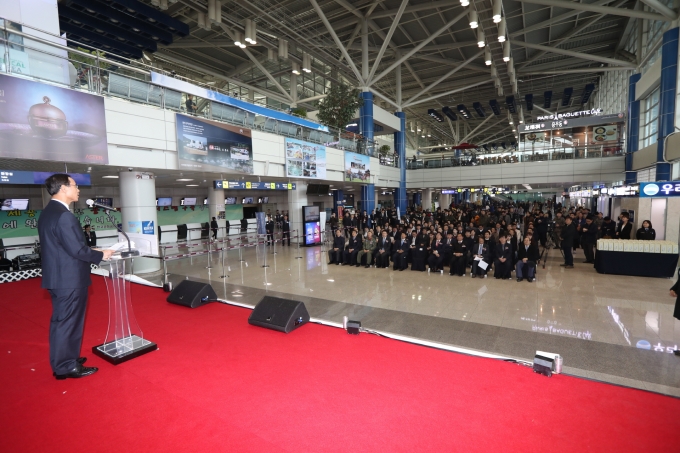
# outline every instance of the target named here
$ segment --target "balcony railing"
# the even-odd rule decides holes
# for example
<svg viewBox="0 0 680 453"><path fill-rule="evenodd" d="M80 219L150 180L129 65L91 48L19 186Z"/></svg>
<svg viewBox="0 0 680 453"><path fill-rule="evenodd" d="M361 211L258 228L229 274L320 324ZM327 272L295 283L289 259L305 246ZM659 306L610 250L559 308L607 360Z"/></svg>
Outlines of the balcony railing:
<svg viewBox="0 0 680 453"><path fill-rule="evenodd" d="M9 21L0 18L0 50L2 57L0 64L0 72L49 83L62 85L68 88L106 96L116 97L143 104L155 106L230 124L241 126L324 145L329 147L372 156L377 155L375 143L359 135L331 128L325 132L254 114L237 108L198 97L188 98L188 94L151 84L151 71L165 74L198 86L230 96L227 91L134 61L122 63L124 59L98 50L80 42L67 40L73 47L63 45L8 27ZM38 58L52 62L58 72L44 71L44 65L36 66L15 64L30 58ZM69 79L68 83L64 83L63 72L58 66L62 63L66 63ZM266 104L266 108L276 111L285 111ZM44 37L45 32L39 30Z"/></svg>
<svg viewBox="0 0 680 453"><path fill-rule="evenodd" d="M600 146L595 145L586 147L564 148L551 148L534 152L520 151L472 156L430 157L419 159L407 159L407 169L426 169L452 167L459 167L524 163L531 162L560 161L578 159L598 158L620 156L624 154L623 147L619 145Z"/></svg>

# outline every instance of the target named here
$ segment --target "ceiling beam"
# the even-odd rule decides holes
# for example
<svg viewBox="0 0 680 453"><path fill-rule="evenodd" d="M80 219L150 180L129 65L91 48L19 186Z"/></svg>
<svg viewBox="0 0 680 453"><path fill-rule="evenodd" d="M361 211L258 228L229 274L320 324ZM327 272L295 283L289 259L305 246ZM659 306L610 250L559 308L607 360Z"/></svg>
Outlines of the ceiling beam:
<svg viewBox="0 0 680 453"><path fill-rule="evenodd" d="M556 70L552 71L548 70L538 71L519 71L519 75L550 75L573 74L582 74L603 72L618 71L628 71L632 68L624 67L595 67L593 68L571 69Z"/></svg>
<svg viewBox="0 0 680 453"><path fill-rule="evenodd" d="M521 2L562 8L576 10L585 11L608 14L618 16L630 17L642 19L670 22L675 20L660 14L651 13L642 11L638 11L625 8L617 8L609 7L559 0L516 0Z"/></svg>
<svg viewBox="0 0 680 453"><path fill-rule="evenodd" d="M674 20L678 18L678 14L672 9L663 4L658 0L639 0L643 3L667 17Z"/></svg>
<svg viewBox="0 0 680 453"><path fill-rule="evenodd" d="M370 81L373 77L384 54L387 48L391 41L393 34L397 27L407 5L409 0L403 0L394 18L392 19L393 21L380 49L372 67L370 73L368 77L368 84Z"/></svg>
<svg viewBox="0 0 680 453"><path fill-rule="evenodd" d="M512 38L532 32L561 22L574 16L581 14L581 12L572 10L572 11L558 15L534 25L524 28L515 32L510 33L509 36ZM610 3L615 0L600 0L588 5L590 6L602 6Z"/></svg>
<svg viewBox="0 0 680 453"><path fill-rule="evenodd" d="M419 104L426 103L441 97L446 96L465 90L481 85L493 82L493 79L489 78L489 79L468 85L464 87L459 88L432 96L412 103L408 103L403 106L404 108Z"/></svg>
<svg viewBox="0 0 680 453"><path fill-rule="evenodd" d="M449 8L456 7L460 5L460 0L443 0L441 1L432 1L410 6L406 8L405 13L412 13L425 10L429 10L437 8ZM383 18L393 16L397 14L397 10L393 9L390 9L372 13L371 16L372 19L379 18Z"/></svg>
<svg viewBox="0 0 680 453"><path fill-rule="evenodd" d="M511 40L511 45L516 46L525 47L537 50L549 52L572 57L588 60L595 61L602 63L633 68L637 66L633 63L615 59L588 54L546 46L528 43L516 40Z"/></svg>

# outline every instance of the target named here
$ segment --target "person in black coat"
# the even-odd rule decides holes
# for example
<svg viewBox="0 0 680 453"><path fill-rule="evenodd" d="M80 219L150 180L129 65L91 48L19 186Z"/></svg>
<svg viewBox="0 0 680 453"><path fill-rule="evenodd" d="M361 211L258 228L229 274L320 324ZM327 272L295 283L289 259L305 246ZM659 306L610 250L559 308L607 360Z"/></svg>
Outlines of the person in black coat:
<svg viewBox="0 0 680 453"><path fill-rule="evenodd" d="M615 221L614 223L608 215L604 220L600 228L600 238L611 239L616 236L616 226Z"/></svg>
<svg viewBox="0 0 680 453"><path fill-rule="evenodd" d="M644 220L642 223L642 227L637 230L636 235L636 239L641 240L655 240L656 236L655 230L652 227L652 223L648 220Z"/></svg>
<svg viewBox="0 0 680 453"><path fill-rule="evenodd" d="M499 242L496 246L496 250L494 264L494 277L497 279L508 279L511 277L512 267L512 253L511 246L506 241L506 236L499 236Z"/></svg>
<svg viewBox="0 0 680 453"><path fill-rule="evenodd" d="M593 222L591 215L586 218L586 224L582 228L581 233L581 243L586 259L583 263L594 263L594 251L595 245L597 241L597 237L598 231L596 226Z"/></svg>
<svg viewBox="0 0 680 453"><path fill-rule="evenodd" d="M450 270L449 274L452 275L465 276L466 267L467 261L468 249L463 238L463 233L458 233L456 242L454 242L453 247L453 255L452 259L450 263Z"/></svg>
<svg viewBox="0 0 680 453"><path fill-rule="evenodd" d="M343 260L342 261L343 254L345 247L345 239L342 235L342 230L337 229L332 248L328 251L329 259L329 265L334 263L337 265L341 264Z"/></svg>
<svg viewBox="0 0 680 453"><path fill-rule="evenodd" d="M452 231L449 230L444 240L443 259L443 264L449 264L453 256L453 245L455 241ZM467 244L466 240L463 241Z"/></svg>
<svg viewBox="0 0 680 453"><path fill-rule="evenodd" d="M358 234L356 229L352 229L351 236L345 249L344 256L344 264L355 265L357 264L357 255L360 250L362 250L362 237Z"/></svg>
<svg viewBox="0 0 680 453"><path fill-rule="evenodd" d="M85 225L84 230L84 235L86 243L88 247L96 247L97 237L96 239L96 234L95 232L91 230L91 226L89 225Z"/></svg>
<svg viewBox="0 0 680 453"><path fill-rule="evenodd" d="M38 231L41 245L42 279L41 287L47 289L51 295L53 309L50 325L49 341L50 347L50 364L56 379L79 378L93 374L98 370L94 367L83 367L86 358L80 357L86 308L88 297L88 288L91 284L90 272L92 264L98 264L103 260L108 260L113 254L112 250L97 251L87 246L80 224L75 216L69 211L69 204L79 200L79 189L72 177L65 174L54 174L45 181L46 188L52 198L40 215L38 223Z"/></svg>
<svg viewBox="0 0 680 453"><path fill-rule="evenodd" d="M442 242L442 237L441 233L437 233L434 241L431 246L431 253L428 259L428 272L432 271L437 272L443 273L444 246L444 242Z"/></svg>
<svg viewBox="0 0 680 453"><path fill-rule="evenodd" d="M216 218L217 217L212 217L211 226L210 224L213 235L213 239L215 239L217 238L218 228L218 224Z"/></svg>
<svg viewBox="0 0 680 453"><path fill-rule="evenodd" d="M282 240L282 246L286 246L286 239L287 241L287 245L290 246L290 223L287 215L284 215L282 221L281 220Z"/></svg>
<svg viewBox="0 0 680 453"><path fill-rule="evenodd" d="M471 277L475 278L483 275L486 279L486 275L489 269L488 266L491 262L490 255L490 251L488 245L486 244L483 236L478 236L478 244L474 245L470 250L472 258L471 271ZM487 269L482 269L479 265L482 259L487 265Z"/></svg>
<svg viewBox="0 0 680 453"><path fill-rule="evenodd" d="M516 264L516 273L517 281L521 283L526 273L526 278L528 282L532 282L534 279L536 264L540 257L538 249L532 242L529 237L525 237L523 243L518 250L518 260Z"/></svg>
<svg viewBox="0 0 680 453"><path fill-rule="evenodd" d="M629 221L629 213L625 212L621 214L621 219L622 223L617 227L616 234L616 239L622 239L627 240L631 239L632 225Z"/></svg>
<svg viewBox="0 0 680 453"><path fill-rule="evenodd" d="M565 263L559 265L566 268L573 268L573 255L572 248L577 233L571 217L565 217L565 224L561 231L561 245L563 253L565 259Z"/></svg>
<svg viewBox="0 0 680 453"><path fill-rule="evenodd" d="M410 244L406 237L406 233L402 231L401 235L401 239L395 243L393 248L394 252L392 256L393 266L393 270L397 270L402 271L408 268L408 259L410 247Z"/></svg>
<svg viewBox="0 0 680 453"><path fill-rule="evenodd" d="M680 269L678 272L678 278L675 284L670 290L670 296L676 298L676 301L673 315L676 319L680 320L680 295L679 297L680 291ZM674 353L676 355L680 355L680 350L675 350Z"/></svg>
<svg viewBox="0 0 680 453"><path fill-rule="evenodd" d="M267 237L267 241L269 244L273 244L274 236L273 238L274 232L274 222L269 214L266 219L265 226Z"/></svg>
<svg viewBox="0 0 680 453"><path fill-rule="evenodd" d="M388 235L387 230L383 230L379 239L375 255L376 259L376 268L385 268L389 266L389 261L392 247L392 243Z"/></svg>

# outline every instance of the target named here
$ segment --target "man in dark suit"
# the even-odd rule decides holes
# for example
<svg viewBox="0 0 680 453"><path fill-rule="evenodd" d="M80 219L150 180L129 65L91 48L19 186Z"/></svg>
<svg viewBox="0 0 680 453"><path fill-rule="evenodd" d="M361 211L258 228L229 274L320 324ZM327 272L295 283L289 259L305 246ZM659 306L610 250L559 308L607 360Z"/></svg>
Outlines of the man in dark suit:
<svg viewBox="0 0 680 453"><path fill-rule="evenodd" d="M468 249L463 238L463 233L458 233L456 242L454 242L452 255L453 255L450 265L450 270L449 274L452 275L465 276L465 273L467 261Z"/></svg>
<svg viewBox="0 0 680 453"><path fill-rule="evenodd" d="M496 246L496 250L494 264L494 277L497 279L501 279L505 280L511 278L512 266L512 252L510 244L506 242L507 239L504 235L499 237L499 242Z"/></svg>
<svg viewBox="0 0 680 453"><path fill-rule="evenodd" d="M281 222L282 237L281 242L282 242L282 246L286 246L286 241L287 239L287 244L289 247L290 245L290 223L287 215L283 215L283 219Z"/></svg>
<svg viewBox="0 0 680 453"><path fill-rule="evenodd" d="M211 226L210 224L213 235L213 239L217 239L218 227L218 223L216 219L216 217L212 217Z"/></svg>
<svg viewBox="0 0 680 453"><path fill-rule="evenodd" d="M519 246L518 253L518 260L516 266L516 273L517 281L520 282L525 278L531 283L534 279L536 264L540 257L537 246L533 244L531 238L527 236L524 239L523 244Z"/></svg>
<svg viewBox="0 0 680 453"><path fill-rule="evenodd" d="M274 237L274 229L275 225L271 215L267 215L265 223L266 235L268 244L273 245Z"/></svg>
<svg viewBox="0 0 680 453"><path fill-rule="evenodd" d="M353 229L344 253L344 264L355 265L357 264L357 256L359 251L362 250L362 239L360 235L358 235L357 230Z"/></svg>
<svg viewBox="0 0 680 453"><path fill-rule="evenodd" d="M343 254L345 246L345 239L342 235L342 229L336 229L335 231L336 235L334 241L332 249L328 251L329 257L329 265L334 263L337 265L341 264L343 260Z"/></svg>
<svg viewBox="0 0 680 453"><path fill-rule="evenodd" d="M582 227L581 243L586 259L583 263L594 263L594 249L597 241L597 237L598 231L596 225L594 224L592 216L588 216L586 219L586 224Z"/></svg>
<svg viewBox="0 0 680 453"><path fill-rule="evenodd" d="M103 260L107 260L114 254L112 250L96 251L87 246L78 221L69 209L69 204L78 200L80 191L74 180L66 174L56 174L49 177L45 183L48 192L52 197L39 218L38 226L41 248L42 270L42 288L48 289L52 299L53 311L50 326L50 363L56 379L78 378L90 375L96 372L98 368L82 366L87 358L80 357L86 307L88 296L88 288L91 284L90 273L90 264L98 264Z"/></svg>
<svg viewBox="0 0 680 453"><path fill-rule="evenodd" d="M376 258L376 268L385 268L389 266L389 261L392 245L390 238L388 236L387 230L383 230L381 234L382 234L378 241L377 250L375 254Z"/></svg>
<svg viewBox="0 0 680 453"><path fill-rule="evenodd" d="M84 235L86 243L88 247L95 247L96 245L96 234L95 232L91 230L91 226L89 225L85 225L84 230Z"/></svg>
<svg viewBox="0 0 680 453"><path fill-rule="evenodd" d="M409 242L406 238L406 233L402 231L401 235L401 239L394 244L394 249L395 251L392 257L393 265L393 270L397 270L402 271L408 268Z"/></svg>
<svg viewBox="0 0 680 453"><path fill-rule="evenodd" d="M573 258L572 247L577 233L571 217L565 217L565 225L562 229L561 234L561 244L565 260L565 263L559 265L566 268L573 268Z"/></svg>
<svg viewBox="0 0 680 453"><path fill-rule="evenodd" d="M491 263L489 247L488 247L483 236L478 236L478 243L473 246L470 250L471 258L472 256L471 271L471 277L475 279L478 275L485 278L489 269L488 265ZM481 259L487 264L486 270L479 266Z"/></svg>

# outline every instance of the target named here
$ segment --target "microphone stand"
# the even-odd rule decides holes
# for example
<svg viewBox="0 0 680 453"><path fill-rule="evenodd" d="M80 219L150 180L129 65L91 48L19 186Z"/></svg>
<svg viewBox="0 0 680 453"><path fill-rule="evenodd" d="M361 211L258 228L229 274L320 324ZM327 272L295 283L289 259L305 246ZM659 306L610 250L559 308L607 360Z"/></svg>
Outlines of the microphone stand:
<svg viewBox="0 0 680 453"><path fill-rule="evenodd" d="M115 222L115 218L110 212L112 209L99 208L104 209L104 212L107 218L116 229L118 231L127 239L128 245L128 251L121 251L121 257L126 258L134 256L140 256L140 251L131 249L131 243L129 238L127 234L120 228L118 226Z"/></svg>

